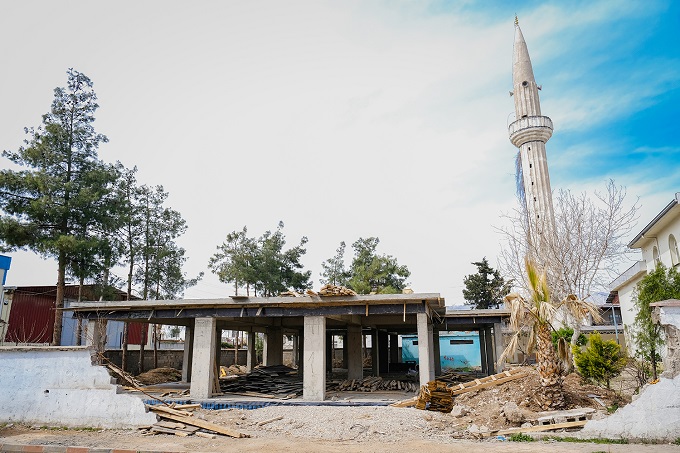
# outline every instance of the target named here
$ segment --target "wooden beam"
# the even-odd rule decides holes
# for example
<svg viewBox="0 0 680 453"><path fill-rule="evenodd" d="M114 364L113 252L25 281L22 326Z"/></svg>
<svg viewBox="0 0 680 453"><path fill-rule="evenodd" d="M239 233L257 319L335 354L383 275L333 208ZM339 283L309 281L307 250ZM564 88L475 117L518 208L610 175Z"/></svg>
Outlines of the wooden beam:
<svg viewBox="0 0 680 453"><path fill-rule="evenodd" d="M555 424L539 425L526 428L513 428L496 431L489 431L482 434L485 437L496 435L503 435L520 433L535 432L549 431L561 429L574 428L583 426L588 422L584 420L585 421L578 421L561 423Z"/></svg>
<svg viewBox="0 0 680 453"><path fill-rule="evenodd" d="M177 421L185 424L194 426L236 438L241 438L250 437L249 435L207 421L196 418L184 416L175 415L168 413L163 413L162 417Z"/></svg>

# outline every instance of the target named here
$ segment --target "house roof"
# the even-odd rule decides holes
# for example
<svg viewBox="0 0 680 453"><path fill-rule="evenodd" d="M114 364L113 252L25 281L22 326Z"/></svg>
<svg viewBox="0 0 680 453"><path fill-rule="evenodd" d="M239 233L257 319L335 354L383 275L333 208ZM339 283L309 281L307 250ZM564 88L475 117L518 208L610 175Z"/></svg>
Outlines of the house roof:
<svg viewBox="0 0 680 453"><path fill-rule="evenodd" d="M655 237L657 233L673 220L676 216L680 216L680 192L677 192L674 199L631 241L628 245L629 248L636 249L641 249L648 239ZM667 215L672 212L676 215Z"/></svg>

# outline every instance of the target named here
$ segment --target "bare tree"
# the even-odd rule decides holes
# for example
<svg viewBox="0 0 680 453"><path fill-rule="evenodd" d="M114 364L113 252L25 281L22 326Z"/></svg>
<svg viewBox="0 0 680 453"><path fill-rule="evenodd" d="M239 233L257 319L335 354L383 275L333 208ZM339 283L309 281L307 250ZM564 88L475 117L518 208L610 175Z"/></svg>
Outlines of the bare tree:
<svg viewBox="0 0 680 453"><path fill-rule="evenodd" d="M527 293L531 291L525 273L524 259L529 257L545 270L553 294L574 294L579 300L586 300L596 291L606 291L610 282L616 277L621 264L626 258L627 244L624 239L631 231L637 219L636 213L638 208L637 200L630 206L626 205L626 189L610 180L604 192L595 192L592 198L587 193L575 194L568 190L559 190L553 200L555 221L554 234L545 234L539 239L535 239L522 203L519 208L504 217L508 220L508 225L497 229L502 237L503 247L499 258L500 267L507 278L512 278L517 286ZM567 315L564 321L574 329L574 339L580 334L580 323Z"/></svg>

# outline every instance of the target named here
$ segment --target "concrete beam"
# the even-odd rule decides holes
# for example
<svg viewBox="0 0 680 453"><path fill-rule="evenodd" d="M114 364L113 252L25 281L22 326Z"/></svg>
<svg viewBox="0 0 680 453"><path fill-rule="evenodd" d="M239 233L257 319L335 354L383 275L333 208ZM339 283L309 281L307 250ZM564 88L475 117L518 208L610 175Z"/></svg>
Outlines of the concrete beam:
<svg viewBox="0 0 680 453"><path fill-rule="evenodd" d="M362 326L350 325L347 328L347 357L348 379L363 379L363 368L362 345Z"/></svg>
<svg viewBox="0 0 680 453"><path fill-rule="evenodd" d="M425 385L430 381L434 380L434 368L433 339L433 327L429 320L427 313L417 313L417 320L418 345L419 361L419 369L420 385Z"/></svg>
<svg viewBox="0 0 680 453"><path fill-rule="evenodd" d="M304 346L303 399L311 401L321 401L325 400L326 382L326 319L322 316L306 316L304 319Z"/></svg>
<svg viewBox="0 0 680 453"><path fill-rule="evenodd" d="M192 364L190 393L193 399L203 399L211 397L214 379L214 366L216 343L216 318L198 318L195 320L194 333L193 358Z"/></svg>

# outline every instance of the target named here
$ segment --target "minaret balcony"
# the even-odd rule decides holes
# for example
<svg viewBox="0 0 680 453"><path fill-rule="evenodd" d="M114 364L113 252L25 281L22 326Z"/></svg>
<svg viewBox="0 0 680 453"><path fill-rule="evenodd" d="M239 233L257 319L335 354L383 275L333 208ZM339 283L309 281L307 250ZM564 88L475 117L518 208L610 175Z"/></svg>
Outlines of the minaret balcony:
<svg viewBox="0 0 680 453"><path fill-rule="evenodd" d="M509 125L509 133L511 142L518 148L525 143L533 141L539 141L545 143L549 140L553 132L553 124L550 118L545 116L532 116L522 118L514 122Z"/></svg>

